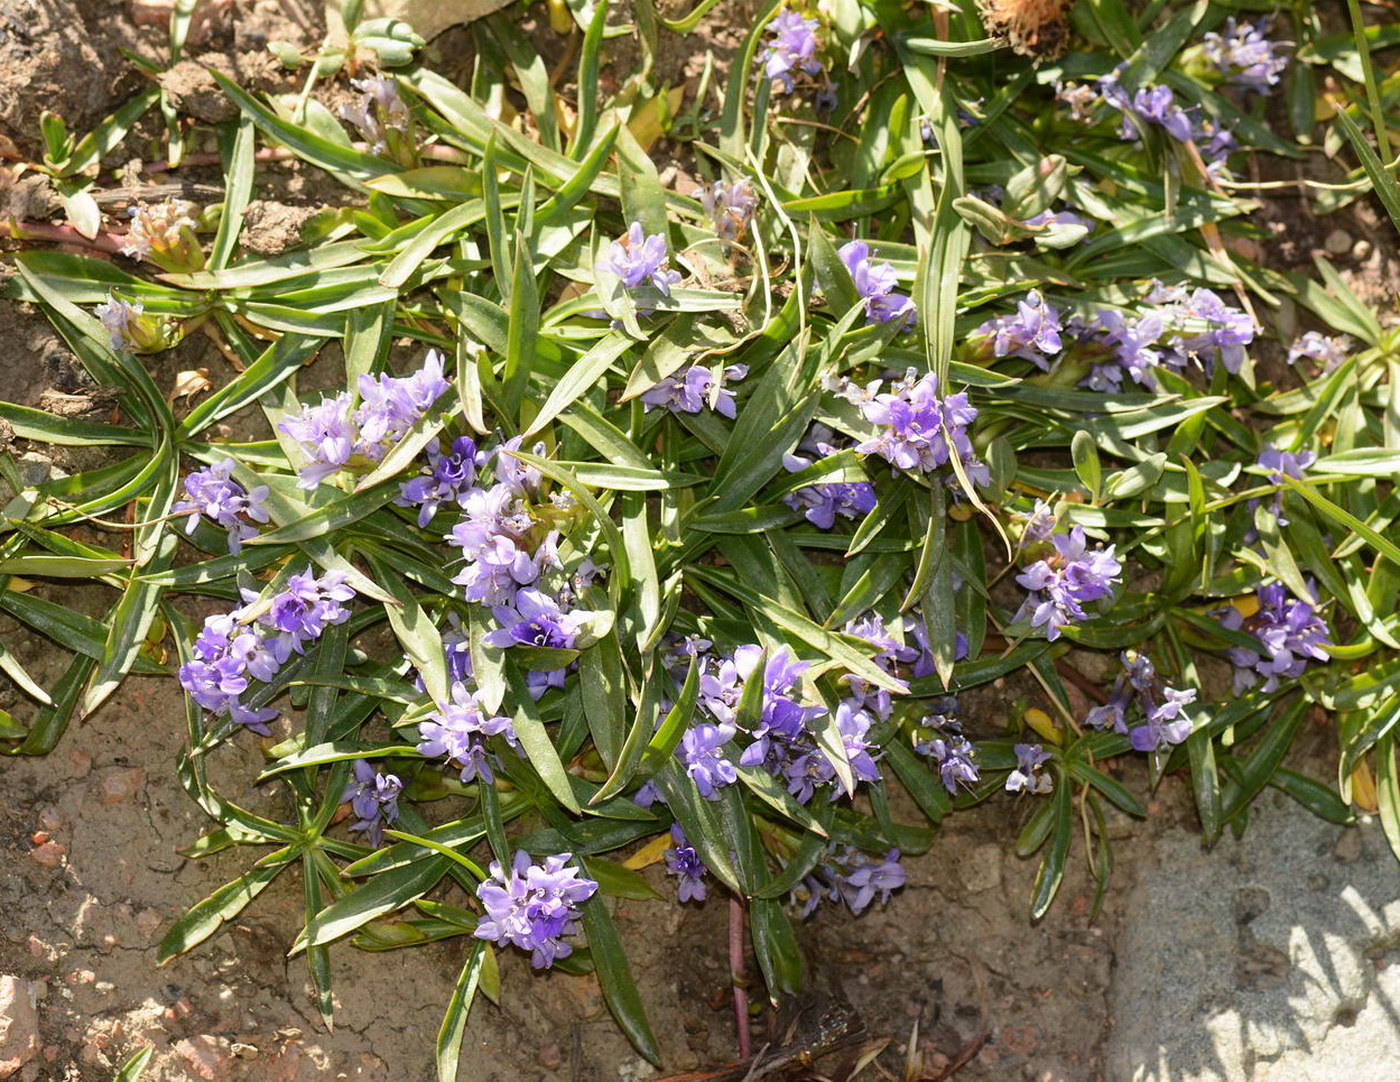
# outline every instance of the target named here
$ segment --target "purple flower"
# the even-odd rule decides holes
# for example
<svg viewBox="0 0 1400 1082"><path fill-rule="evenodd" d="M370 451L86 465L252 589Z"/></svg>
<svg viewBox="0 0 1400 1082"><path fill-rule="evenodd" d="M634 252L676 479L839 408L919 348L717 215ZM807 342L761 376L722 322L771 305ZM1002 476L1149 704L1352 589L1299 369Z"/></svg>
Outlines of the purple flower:
<svg viewBox="0 0 1400 1082"><path fill-rule="evenodd" d="M1179 369L1195 362L1209 374L1219 362L1231 373L1238 373L1246 358L1245 347L1253 341L1255 329L1253 320L1247 313L1229 306L1213 291L1201 287L1188 296L1172 294L1173 300L1163 310L1163 314L1170 322L1169 334L1163 356L1165 362Z"/></svg>
<svg viewBox="0 0 1400 1082"><path fill-rule="evenodd" d="M732 184L717 179L710 187L701 189L700 198L701 202L714 225L716 233L721 239L732 242L744 234L752 220L757 207L757 199L752 186L747 178L742 178Z"/></svg>
<svg viewBox="0 0 1400 1082"><path fill-rule="evenodd" d="M716 725L702 722L687 731L682 738L679 754L685 765L687 775L691 778L701 796L707 799L718 799L717 788L734 783L737 779L737 769L724 754L723 749L735 736L736 728L729 724Z"/></svg>
<svg viewBox="0 0 1400 1082"><path fill-rule="evenodd" d="M892 891L904 887L907 877L899 861L901 855L899 849L892 849L880 860L858 853L841 879L838 889L854 915L858 915L877 898L882 906L888 903Z"/></svg>
<svg viewBox="0 0 1400 1082"><path fill-rule="evenodd" d="M107 301L94 307L93 312L108 333L112 350L122 354L148 349L158 345L143 325L144 305L140 302L131 302L108 295Z"/></svg>
<svg viewBox="0 0 1400 1082"><path fill-rule="evenodd" d="M858 403L865 420L883 428L876 436L857 445L855 451L865 454L877 454L899 469L914 469L931 472L948 463L951 449L957 453L966 474L974 484L990 484L990 472L976 457L966 430L979 413L970 403L965 392L939 397L937 376L931 371L916 379L911 368L903 381L891 385L887 393L877 393L880 386L878 381L868 387Z"/></svg>
<svg viewBox="0 0 1400 1082"><path fill-rule="evenodd" d="M1253 635L1259 642L1263 654L1241 647L1232 647L1225 652L1235 667L1235 689L1237 694L1263 679L1262 691L1269 692L1276 690L1281 680L1301 676L1309 661L1325 661L1330 658L1324 647L1331 644L1329 628L1324 620L1317 615L1313 603L1292 597L1280 583L1261 586L1257 592L1258 610L1247 619L1238 608L1228 607L1217 615L1222 626Z"/></svg>
<svg viewBox="0 0 1400 1082"><path fill-rule="evenodd" d="M747 375L747 366L740 364L723 369L718 379L710 368L697 364L663 378L640 396L646 412L659 407L668 409L672 412L698 413L707 407L732 420L736 415L734 392L724 386L725 381L740 381Z"/></svg>
<svg viewBox="0 0 1400 1082"><path fill-rule="evenodd" d="M662 234L646 235L640 222L633 222L627 234L612 243L609 253L602 261L602 267L615 275L626 288L636 288L648 282L665 296L669 296L671 287L682 279L681 273L668 269L669 254L666 239Z"/></svg>
<svg viewBox="0 0 1400 1082"><path fill-rule="evenodd" d="M1062 350L1060 315L1055 307L1045 302L1038 290L1031 290L1024 299L1017 301L1017 314L997 316L985 322L976 329L975 334L991 338L994 355L999 358L1009 356L1021 357L1048 371L1050 366L1048 358Z"/></svg>
<svg viewBox="0 0 1400 1082"><path fill-rule="evenodd" d="M816 33L820 23L815 19L804 18L786 7L769 23L768 29L772 34L761 57L766 77L779 83L783 93L792 93L795 87L795 75L799 73L814 76L822 73L824 67L816 57L819 45Z"/></svg>
<svg viewBox="0 0 1400 1082"><path fill-rule="evenodd" d="M366 833L369 845L376 849L383 843L384 824L396 822L399 812L397 801L404 784L396 775L378 773L370 762L362 759L353 763L353 778L346 787L341 797L341 802L351 801L352 812L359 818L349 829Z"/></svg>
<svg viewBox="0 0 1400 1082"><path fill-rule="evenodd" d="M1037 794L1044 794L1052 791L1054 783L1052 776L1042 769L1043 764L1051 758L1051 754L1037 744L1016 743L1013 749L1017 759L1017 767L1008 774L1005 783L1005 790L1012 792L1022 791Z"/></svg>
<svg viewBox="0 0 1400 1082"><path fill-rule="evenodd" d="M962 735L951 734L947 736L938 736L916 745L916 751L931 758L938 767L941 780L948 792L956 796L960 785L970 787L980 779L980 769L975 760L976 748Z"/></svg>
<svg viewBox="0 0 1400 1082"><path fill-rule="evenodd" d="M799 906L801 917L809 916L823 900L844 901L854 915L858 915L877 899L882 906L889 901L892 891L903 887L907 879L900 863L900 850L891 848L882 858L874 857L846 845L838 851L833 843L824 859L793 893L792 901Z"/></svg>
<svg viewBox="0 0 1400 1082"><path fill-rule="evenodd" d="M189 513L185 533L192 534L201 516L226 530L229 553L237 555L241 550L242 542L260 533L255 523L266 523L270 517L262 505L269 491L268 486L257 486L250 492L231 477L236 464L230 457L187 475L184 482L185 498L172 506L172 514Z"/></svg>
<svg viewBox="0 0 1400 1082"><path fill-rule="evenodd" d="M1157 383L1152 371L1162 360L1161 353L1154 347L1165 331L1165 322L1159 313L1149 312L1136 319L1130 319L1117 309L1100 308L1087 316L1077 316L1071 321L1069 332L1093 354L1108 353L1112 359L1094 364L1081 385L1103 393L1122 392L1124 377L1149 390L1156 390Z"/></svg>
<svg viewBox="0 0 1400 1082"><path fill-rule="evenodd" d="M804 486L782 497L783 502L794 509L803 511L805 519L821 529L826 530L833 528L837 516L853 519L862 518L875 508L877 500L874 486L867 481L851 482L825 482ZM814 460L795 454L784 454L782 461L785 469L794 473L809 468ZM812 453L825 458L837 453L837 448L828 443L817 440L810 443ZM804 441L803 447L807 447L810 441Z"/></svg>
<svg viewBox="0 0 1400 1082"><path fill-rule="evenodd" d="M263 736L271 735L267 723L279 716L276 708L247 706L240 699L254 681L270 682L293 651L302 652L305 643L318 637L326 626L348 620L350 612L339 603L354 597L354 590L344 584L344 573L330 572L318 581L308 571L291 577L286 591L274 597L254 618L251 602L258 596L246 590L244 596L251 604L233 612L209 616L193 645L191 660L181 666L178 680L198 706L217 715L225 714Z"/></svg>
<svg viewBox="0 0 1400 1082"><path fill-rule="evenodd" d="M1109 729L1122 733L1127 733L1126 712L1132 701L1132 687L1120 677L1115 682L1113 690L1109 698L1105 703L1094 706L1086 713L1085 724L1088 728Z"/></svg>
<svg viewBox="0 0 1400 1082"><path fill-rule="evenodd" d="M519 589L511 604L494 606L493 615L501 627L483 636L483 641L488 645L503 648L526 646L565 650L573 648L579 633L595 614L584 609L565 613L553 598L535 589Z"/></svg>
<svg viewBox="0 0 1400 1082"><path fill-rule="evenodd" d="M501 443L494 454L496 482L505 485L518 496L530 496L536 492L542 479L542 473L538 468L527 464L513 454L521 448L523 437L517 436ZM537 457L543 457L546 453L546 445L539 440L529 451Z"/></svg>
<svg viewBox="0 0 1400 1082"><path fill-rule="evenodd" d="M707 868L697 852L689 843L679 824L673 824L670 833L675 846L664 851L668 874L676 875L681 878L678 884L678 900L683 903L690 900L704 901L707 895L707 888L702 878L707 874Z"/></svg>
<svg viewBox="0 0 1400 1082"><path fill-rule="evenodd" d="M463 505L471 491L479 461L476 444L470 437L462 436L453 440L449 454L442 453L440 441L434 440L427 450L428 464L419 475L401 484L401 494L393 501L400 506L419 506L418 525L425 528L432 519L441 504L451 502Z"/></svg>
<svg viewBox="0 0 1400 1082"><path fill-rule="evenodd" d="M351 396L344 392L322 400L314 405L302 405L297 413L289 414L277 428L299 444L308 461L299 472L298 488L313 489L329 476L347 467L354 453L357 436L351 417Z"/></svg>
<svg viewBox="0 0 1400 1082"><path fill-rule="evenodd" d="M916 318L916 309L912 299L895 291L898 282L893 266L887 262L875 263L870 258L869 245L862 241L851 241L841 247L837 253L851 275L858 293L864 303L868 323L882 323L900 321L906 326L912 324Z"/></svg>
<svg viewBox="0 0 1400 1082"><path fill-rule="evenodd" d="M567 866L573 855L569 853L546 857L543 865L534 865L524 850L515 853L512 870L507 874L497 861L490 864L490 877L478 887L477 896L485 910L485 919L480 921L474 933L475 937L501 944L510 944L531 953L534 968L544 968L572 952L572 946L563 938L577 931L580 914L578 907L596 892L598 883L580 876L577 868Z"/></svg>
<svg viewBox="0 0 1400 1082"><path fill-rule="evenodd" d="M1027 228L1041 230L1048 229L1053 226L1058 226L1082 228L1086 234L1094 231L1095 223L1091 220L1087 219L1078 214L1068 210L1055 210L1047 209L1032 217L1024 220L1021 224Z"/></svg>
<svg viewBox="0 0 1400 1082"><path fill-rule="evenodd" d="M1283 485L1285 477L1297 480L1301 480L1305 471L1316 462L1316 455L1310 451L1291 452L1279 450L1271 444L1267 444L1256 460L1258 466L1269 471L1268 478L1274 485Z"/></svg>
<svg viewBox="0 0 1400 1082"><path fill-rule="evenodd" d="M249 688L253 679L270 680L279 666L266 648L256 630L227 613L209 615L193 645L192 658L181 666L178 674L181 685L199 706L216 715L225 714L261 735L271 735L267 723L279 716L273 708L252 708L243 704L240 698Z"/></svg>
<svg viewBox="0 0 1400 1082"><path fill-rule="evenodd" d="M405 377L364 374L357 382L359 405L354 407L348 391L327 398L313 406L303 405L298 413L288 415L277 427L300 444L308 462L300 471L299 487L313 489L329 476L356 462L377 463L421 418L449 386L443 375L443 357L437 350L429 350L422 369Z"/></svg>
<svg viewBox="0 0 1400 1082"><path fill-rule="evenodd" d="M1173 92L1168 86L1156 84L1138 89L1133 98L1132 110L1141 120L1162 126L1171 137L1180 142L1187 142L1192 139L1193 131L1190 118L1184 110L1175 103Z"/></svg>
<svg viewBox="0 0 1400 1082"><path fill-rule="evenodd" d="M419 742L417 748L419 754L429 758L444 758L460 766L460 778L465 783L480 777L489 783L495 782L485 738L500 735L511 748L517 745L517 737L510 719L504 716L487 717L477 697L462 682L454 682L451 688L451 701L438 705L418 727Z"/></svg>
<svg viewBox="0 0 1400 1082"><path fill-rule="evenodd" d="M375 75L366 78L351 80L351 85L362 94L359 100L340 106L337 114L356 128L373 153L383 155L389 151L388 133L392 131L407 133L410 129L411 115L399 92L396 80L382 75Z"/></svg>
<svg viewBox="0 0 1400 1082"><path fill-rule="evenodd" d="M403 438L450 386L444 375L443 355L437 350L429 350L422 369L406 377L393 377L382 374L362 374L357 384L360 403L354 417L360 431L356 450L371 461L378 461L389 448Z"/></svg>
<svg viewBox="0 0 1400 1082"><path fill-rule="evenodd" d="M345 622L350 616L350 611L342 603L355 597L355 592L346 582L346 573L332 570L317 580L309 567L303 573L291 575L284 591L272 598L267 608L256 619L271 632L266 643L279 664L284 663L293 652L304 653L305 644L319 637L327 627ZM246 595L251 602L256 595Z"/></svg>
<svg viewBox="0 0 1400 1082"><path fill-rule="evenodd" d="M1194 688L1179 690L1168 687L1163 689L1161 702L1147 708L1145 724L1133 729L1130 734L1131 745L1138 751L1151 752L1182 743L1192 732L1192 722L1184 713L1184 707L1194 702L1198 692Z"/></svg>
<svg viewBox="0 0 1400 1082"><path fill-rule="evenodd" d="M1053 539L1056 553L1031 565L1017 576L1017 581L1030 592L1017 616L1018 620L1030 615L1032 627L1045 628L1046 638L1052 642L1059 637L1063 626L1079 622L1088 618L1083 606L1112 595L1112 586L1118 582L1122 567L1114 555L1114 546L1088 551L1084 529L1076 524L1068 534L1056 535Z"/></svg>
<svg viewBox="0 0 1400 1082"><path fill-rule="evenodd" d="M1264 35L1262 21L1254 23L1238 23L1232 15L1227 19L1223 33L1212 31L1203 36L1202 42L1205 59L1224 76L1227 83L1269 94L1279 82L1288 65L1287 49L1290 43L1269 41Z"/></svg>
<svg viewBox="0 0 1400 1082"><path fill-rule="evenodd" d="M1343 363L1355 345L1353 339L1345 335L1329 337L1315 331L1308 331L1295 340L1289 350L1286 361L1291 365L1296 364L1300 359L1307 358L1317 362L1323 372L1330 372Z"/></svg>

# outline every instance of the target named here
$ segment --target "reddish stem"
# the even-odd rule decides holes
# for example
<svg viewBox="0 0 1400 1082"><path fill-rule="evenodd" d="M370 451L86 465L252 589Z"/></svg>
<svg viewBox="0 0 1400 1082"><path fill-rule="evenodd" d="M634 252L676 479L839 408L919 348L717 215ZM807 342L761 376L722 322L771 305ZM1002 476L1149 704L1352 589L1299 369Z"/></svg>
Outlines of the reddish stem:
<svg viewBox="0 0 1400 1082"><path fill-rule="evenodd" d="M121 250L122 242L121 238L106 232L100 232L93 238L86 237L70 226L30 222L12 222L9 231L11 236L17 239L35 240L80 246L114 254Z"/></svg>
<svg viewBox="0 0 1400 1082"><path fill-rule="evenodd" d="M729 901L729 954L740 1059L748 1059L751 1054L751 1040L746 983L744 952L745 913L742 901L735 895L731 895Z"/></svg>

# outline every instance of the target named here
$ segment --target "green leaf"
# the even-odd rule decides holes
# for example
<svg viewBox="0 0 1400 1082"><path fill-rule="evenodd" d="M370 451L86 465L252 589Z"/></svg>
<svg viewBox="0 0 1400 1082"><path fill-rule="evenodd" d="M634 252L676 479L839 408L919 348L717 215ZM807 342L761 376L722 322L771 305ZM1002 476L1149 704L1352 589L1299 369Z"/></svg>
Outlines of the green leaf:
<svg viewBox="0 0 1400 1082"><path fill-rule="evenodd" d="M473 940L437 1034L435 1046L435 1059L439 1082L456 1082L462 1042L470 1009L481 978L487 947L484 940Z"/></svg>
<svg viewBox="0 0 1400 1082"><path fill-rule="evenodd" d="M636 1050L654 1065L660 1067L660 1052L646 1016L646 1012L614 925L607 909L607 903L601 894L596 894L582 905L583 922L604 999L623 1032ZM592 875L592 862L584 858L584 868Z"/></svg>
<svg viewBox="0 0 1400 1082"><path fill-rule="evenodd" d="M295 860L297 853L289 847L267 855L246 872L220 888L193 907L173 924L162 939L157 952L157 965L163 965L208 939L226 923L234 918L256 897L267 888L278 874Z"/></svg>

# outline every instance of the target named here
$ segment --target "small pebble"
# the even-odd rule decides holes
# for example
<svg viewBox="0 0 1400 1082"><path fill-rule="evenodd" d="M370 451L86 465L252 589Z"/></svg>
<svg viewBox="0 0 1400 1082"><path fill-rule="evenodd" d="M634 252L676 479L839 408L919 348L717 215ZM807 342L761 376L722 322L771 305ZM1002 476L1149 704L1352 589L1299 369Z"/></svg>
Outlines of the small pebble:
<svg viewBox="0 0 1400 1082"><path fill-rule="evenodd" d="M54 868L62 864L67 852L66 847L58 843L47 841L30 851L30 858L37 864L43 867Z"/></svg>
<svg viewBox="0 0 1400 1082"><path fill-rule="evenodd" d="M1353 241L1349 233L1341 229L1333 229L1324 240L1324 247L1331 254L1340 256L1350 251L1352 247Z"/></svg>

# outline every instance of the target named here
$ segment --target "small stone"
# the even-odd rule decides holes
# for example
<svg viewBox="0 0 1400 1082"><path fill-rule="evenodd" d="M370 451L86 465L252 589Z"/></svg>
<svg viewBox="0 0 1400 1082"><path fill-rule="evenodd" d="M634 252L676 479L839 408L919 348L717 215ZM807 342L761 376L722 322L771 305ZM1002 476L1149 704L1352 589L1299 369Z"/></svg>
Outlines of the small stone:
<svg viewBox="0 0 1400 1082"><path fill-rule="evenodd" d="M82 749L75 749L69 753L69 761L73 768L75 776L82 777L91 771L93 764L93 758L90 753Z"/></svg>
<svg viewBox="0 0 1400 1082"><path fill-rule="evenodd" d="M1339 256L1348 253L1353 246L1353 241L1349 233L1341 229L1333 229L1324 240L1324 246L1329 253Z"/></svg>
<svg viewBox="0 0 1400 1082"><path fill-rule="evenodd" d="M1338 840L1333 850L1334 859L1341 864L1348 865L1356 862L1362 856L1362 838L1359 830L1354 828L1345 831Z"/></svg>
<svg viewBox="0 0 1400 1082"><path fill-rule="evenodd" d="M547 1043L538 1049L537 1056L539 1063L544 1067L551 1070L558 1068L562 1062L561 1050L556 1043Z"/></svg>
<svg viewBox="0 0 1400 1082"><path fill-rule="evenodd" d="M255 1046L251 1044L240 1042L234 1042L231 1046L231 1051L235 1057L243 1059L256 1059L259 1054L259 1049Z"/></svg>
<svg viewBox="0 0 1400 1082"><path fill-rule="evenodd" d="M1039 1042L1039 1031L1034 1025L1003 1026L997 1036L998 1045L1018 1055L1030 1055L1035 1052Z"/></svg>
<svg viewBox="0 0 1400 1082"><path fill-rule="evenodd" d="M144 768L118 769L105 774L101 783L101 802L105 804L118 803L128 798L140 788L144 780Z"/></svg>
<svg viewBox="0 0 1400 1082"><path fill-rule="evenodd" d="M37 846L29 852L30 858L42 867L55 868L63 863L67 851L64 845L50 841Z"/></svg>
<svg viewBox="0 0 1400 1082"><path fill-rule="evenodd" d="M65 823L60 809L52 805L42 808L37 818L39 828L51 833L60 829Z"/></svg>
<svg viewBox="0 0 1400 1082"><path fill-rule="evenodd" d="M8 1079L15 1075L41 1051L34 986L15 976L0 976L0 1079Z"/></svg>
<svg viewBox="0 0 1400 1082"><path fill-rule="evenodd" d="M1351 256L1358 262L1363 262L1369 258L1375 248L1370 240L1362 239L1356 242L1352 249Z"/></svg>
<svg viewBox="0 0 1400 1082"><path fill-rule="evenodd" d="M191 1070L196 1076L209 1082L223 1078L227 1073L231 1057L231 1044L227 1039L210 1035L200 1035L193 1038L182 1039L174 1045L176 1053L189 1064Z"/></svg>

